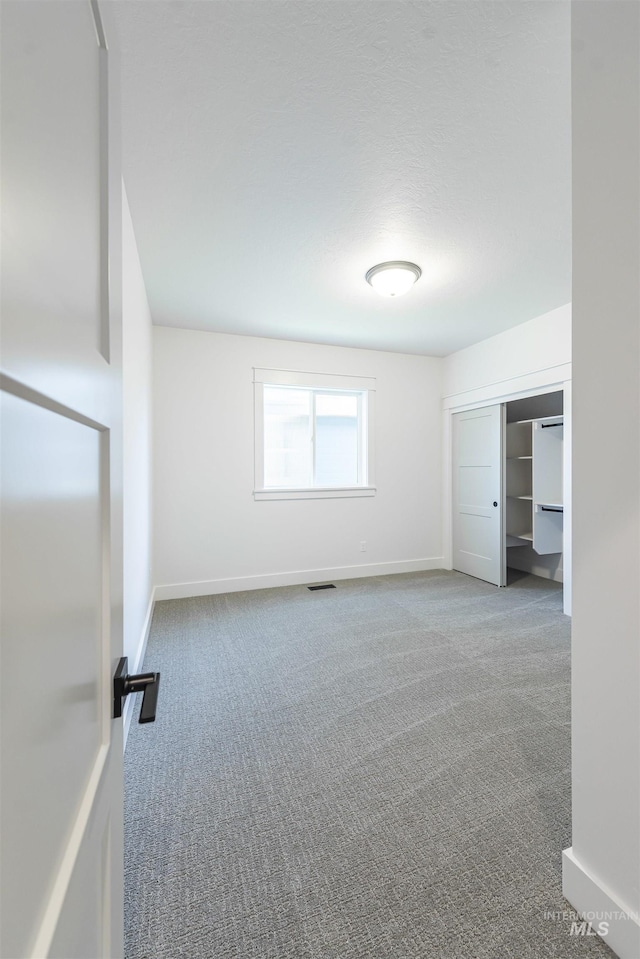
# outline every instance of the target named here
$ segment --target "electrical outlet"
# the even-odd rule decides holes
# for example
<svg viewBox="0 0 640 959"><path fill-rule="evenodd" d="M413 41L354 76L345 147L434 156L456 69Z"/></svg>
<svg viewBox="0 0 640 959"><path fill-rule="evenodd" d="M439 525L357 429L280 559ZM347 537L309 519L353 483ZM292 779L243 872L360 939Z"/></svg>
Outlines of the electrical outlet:
<svg viewBox="0 0 640 959"><path fill-rule="evenodd" d="M366 551L367 546L366 541L361 541L360 544L360 551L364 552L365 551Z"/></svg>

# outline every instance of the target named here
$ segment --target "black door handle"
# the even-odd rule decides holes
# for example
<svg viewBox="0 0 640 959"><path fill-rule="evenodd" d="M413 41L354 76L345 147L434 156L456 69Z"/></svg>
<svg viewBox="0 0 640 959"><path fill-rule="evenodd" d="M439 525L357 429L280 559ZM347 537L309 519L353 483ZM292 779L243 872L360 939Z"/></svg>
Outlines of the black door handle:
<svg viewBox="0 0 640 959"><path fill-rule="evenodd" d="M146 723L155 721L160 678L160 673L147 673L127 675L128 657L121 657L113 681L113 718L122 716L122 702L130 693L143 692L143 699L138 723Z"/></svg>

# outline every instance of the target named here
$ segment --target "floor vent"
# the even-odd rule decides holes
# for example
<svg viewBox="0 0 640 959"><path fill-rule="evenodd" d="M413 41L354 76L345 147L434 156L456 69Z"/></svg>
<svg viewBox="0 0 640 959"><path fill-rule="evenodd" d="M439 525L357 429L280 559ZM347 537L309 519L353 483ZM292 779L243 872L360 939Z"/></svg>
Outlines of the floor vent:
<svg viewBox="0 0 640 959"><path fill-rule="evenodd" d="M328 589L332 589L336 588L334 584L323 584L319 585L315 585L306 587L311 591L323 590Z"/></svg>

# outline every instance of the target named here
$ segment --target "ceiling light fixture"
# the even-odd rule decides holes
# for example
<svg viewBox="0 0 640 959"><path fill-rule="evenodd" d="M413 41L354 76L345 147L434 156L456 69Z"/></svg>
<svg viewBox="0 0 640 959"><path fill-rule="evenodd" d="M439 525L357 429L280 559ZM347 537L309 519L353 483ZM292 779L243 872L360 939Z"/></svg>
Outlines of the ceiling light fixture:
<svg viewBox="0 0 640 959"><path fill-rule="evenodd" d="M405 261L388 261L374 266L367 271L365 278L377 293L384 296L400 296L408 292L421 275L421 268L413 263Z"/></svg>

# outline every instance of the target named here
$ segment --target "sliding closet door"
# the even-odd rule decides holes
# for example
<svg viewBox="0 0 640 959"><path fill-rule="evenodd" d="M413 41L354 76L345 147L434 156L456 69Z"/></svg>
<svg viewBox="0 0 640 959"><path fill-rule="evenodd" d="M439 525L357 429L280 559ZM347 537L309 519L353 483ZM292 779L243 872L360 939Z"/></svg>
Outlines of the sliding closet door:
<svg viewBox="0 0 640 959"><path fill-rule="evenodd" d="M502 452L504 411L503 404L453 414L453 568L498 586L505 585L505 550L502 524L503 456Z"/></svg>

